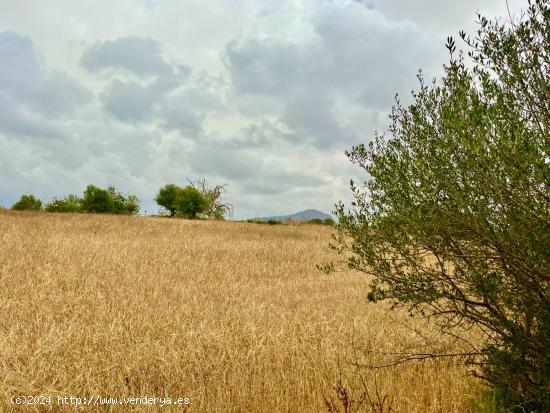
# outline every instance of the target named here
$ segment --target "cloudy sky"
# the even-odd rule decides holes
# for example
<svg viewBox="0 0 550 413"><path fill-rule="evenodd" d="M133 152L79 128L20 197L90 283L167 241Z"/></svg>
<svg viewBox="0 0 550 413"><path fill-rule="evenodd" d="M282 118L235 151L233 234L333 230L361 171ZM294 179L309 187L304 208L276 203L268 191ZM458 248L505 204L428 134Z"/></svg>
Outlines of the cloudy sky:
<svg viewBox="0 0 550 413"><path fill-rule="evenodd" d="M439 75L446 60L445 38L461 30L474 31L476 9L490 17L507 16L506 0L457 1L425 0L139 0L0 0L0 205L9 206L23 193L32 193L46 200L82 191L87 184L112 185L139 195L143 211L156 212L154 198L159 187L167 183L185 184L187 178L227 184L228 199L235 204L235 218L288 213L308 208L330 211L337 200L349 200L348 182L365 176L345 158L344 151L355 144L368 141L376 130L384 131L395 92L405 98L416 85L416 73L420 67L429 78ZM508 0L512 14L517 13L527 1Z"/></svg>

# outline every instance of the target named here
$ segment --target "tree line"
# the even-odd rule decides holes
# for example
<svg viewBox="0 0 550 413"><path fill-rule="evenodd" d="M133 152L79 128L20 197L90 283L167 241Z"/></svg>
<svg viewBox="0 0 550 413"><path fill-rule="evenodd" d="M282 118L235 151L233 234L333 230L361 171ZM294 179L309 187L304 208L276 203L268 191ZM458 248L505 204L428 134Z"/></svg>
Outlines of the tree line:
<svg viewBox="0 0 550 413"><path fill-rule="evenodd" d="M55 213L96 213L126 215L135 215L139 213L140 207L140 202L137 196L129 193L125 195L112 185L104 189L94 185L88 185L81 196L73 194L68 195L63 198L54 198L46 203L31 194L22 195L18 201L10 209L22 211L43 211ZM160 216L179 217L190 219L204 218L222 220L231 214L233 210L233 205L224 200L225 186L221 185L211 186L202 178L196 182L190 181L188 185L181 187L174 184L167 184L159 190L155 200L161 208Z"/></svg>

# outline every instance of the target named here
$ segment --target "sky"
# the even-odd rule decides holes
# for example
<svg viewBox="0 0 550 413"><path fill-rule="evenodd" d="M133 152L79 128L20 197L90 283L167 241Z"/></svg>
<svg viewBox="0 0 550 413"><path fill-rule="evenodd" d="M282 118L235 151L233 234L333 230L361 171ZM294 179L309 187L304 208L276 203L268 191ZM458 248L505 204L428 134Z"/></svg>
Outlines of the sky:
<svg viewBox="0 0 550 413"><path fill-rule="evenodd" d="M354 145L370 141L376 131L384 132L390 123L388 117L396 92L405 103L417 84L416 76L420 68L428 79L440 76L447 57L445 38L463 29L473 34L477 11L491 18L517 15L527 2L520 0L451 1L433 0L67 0L0 0L0 204L9 208L22 194L34 194L45 201L72 193L81 194L86 185L115 186L123 192L136 194L141 199L142 213L158 212L154 199L160 187L170 182L183 186L190 180L205 179L212 184L226 184L226 199L234 204L234 219L292 213L312 207L330 213L336 201L350 202L349 180L365 181L366 173L349 162L344 153Z"/></svg>

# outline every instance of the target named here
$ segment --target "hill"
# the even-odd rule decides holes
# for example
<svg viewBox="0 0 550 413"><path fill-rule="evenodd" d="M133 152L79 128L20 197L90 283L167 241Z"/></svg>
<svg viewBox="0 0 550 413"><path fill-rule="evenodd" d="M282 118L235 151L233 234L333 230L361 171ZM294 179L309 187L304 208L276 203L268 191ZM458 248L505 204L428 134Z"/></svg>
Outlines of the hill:
<svg viewBox="0 0 550 413"><path fill-rule="evenodd" d="M308 209L303 211L297 212L293 214L287 215L274 216L266 217L255 218L256 221L266 221L270 220L281 221L285 221L289 220L302 222L307 221L313 219L319 219L323 220L327 218L335 219L330 215L320 211L316 209Z"/></svg>

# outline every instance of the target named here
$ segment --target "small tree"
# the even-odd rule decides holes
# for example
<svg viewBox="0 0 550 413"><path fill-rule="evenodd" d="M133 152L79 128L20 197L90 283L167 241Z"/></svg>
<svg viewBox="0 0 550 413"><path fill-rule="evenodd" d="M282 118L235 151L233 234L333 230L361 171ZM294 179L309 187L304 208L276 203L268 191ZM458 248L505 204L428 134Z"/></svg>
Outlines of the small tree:
<svg viewBox="0 0 550 413"><path fill-rule="evenodd" d="M208 203L208 207L205 214L209 219L223 220L233 212L233 205L222 198L226 192L225 185L218 185L210 186L205 179L200 179L195 182L188 180L191 186L199 191L206 199Z"/></svg>
<svg viewBox="0 0 550 413"><path fill-rule="evenodd" d="M124 206L124 214L129 215L135 215L139 213L140 207L140 202L136 195L130 194L129 193L125 199Z"/></svg>
<svg viewBox="0 0 550 413"><path fill-rule="evenodd" d="M73 213L82 212L82 199L76 195L71 194L62 199L55 198L46 205L44 209L48 212L61 212L65 213L68 212Z"/></svg>
<svg viewBox="0 0 550 413"><path fill-rule="evenodd" d="M178 191L182 189L174 184L168 184L161 188L155 200L157 204L165 208L170 214L170 216L174 216L178 208L177 207L175 202Z"/></svg>
<svg viewBox="0 0 550 413"><path fill-rule="evenodd" d="M437 322L443 332L456 335L456 326L479 328L484 334L485 346L471 352L469 361L478 367L475 373L497 389L503 406L521 406L521 411L550 412L550 36L550 12L548 0L534 0L520 20L508 25L479 16L479 29L474 39L461 35L470 48L471 65L465 65L462 53L457 56L453 39L448 41L451 58L441 83L425 84L420 75L420 89L413 93L414 102L406 108L397 101L391 115L390 137L376 135L372 143L355 147L347 154L351 161L367 171L371 178L363 186L351 185L355 199L349 212L340 202L335 209L339 219L336 249L352 253L348 263L350 267L372 275L369 297L371 301L388 300L395 306L405 306L413 313Z"/></svg>
<svg viewBox="0 0 550 413"><path fill-rule="evenodd" d="M83 195L82 202L82 208L84 212L93 213L112 213L114 210L114 202L111 194L108 190L102 189L93 185L88 185L85 190Z"/></svg>
<svg viewBox="0 0 550 413"><path fill-rule="evenodd" d="M137 214L139 211L139 200L135 195L129 194L126 197L119 191L113 186L108 186L107 191L112 201L112 213L116 214L133 215Z"/></svg>
<svg viewBox="0 0 550 413"><path fill-rule="evenodd" d="M195 188L190 185L182 189L180 187L176 193L176 198L174 202L178 213L187 218L192 219L196 218L200 215L205 213L208 209L208 200Z"/></svg>
<svg viewBox="0 0 550 413"><path fill-rule="evenodd" d="M42 200L38 199L32 195L22 195L20 199L12 207L12 209L17 210L30 210L37 211L42 209Z"/></svg>

